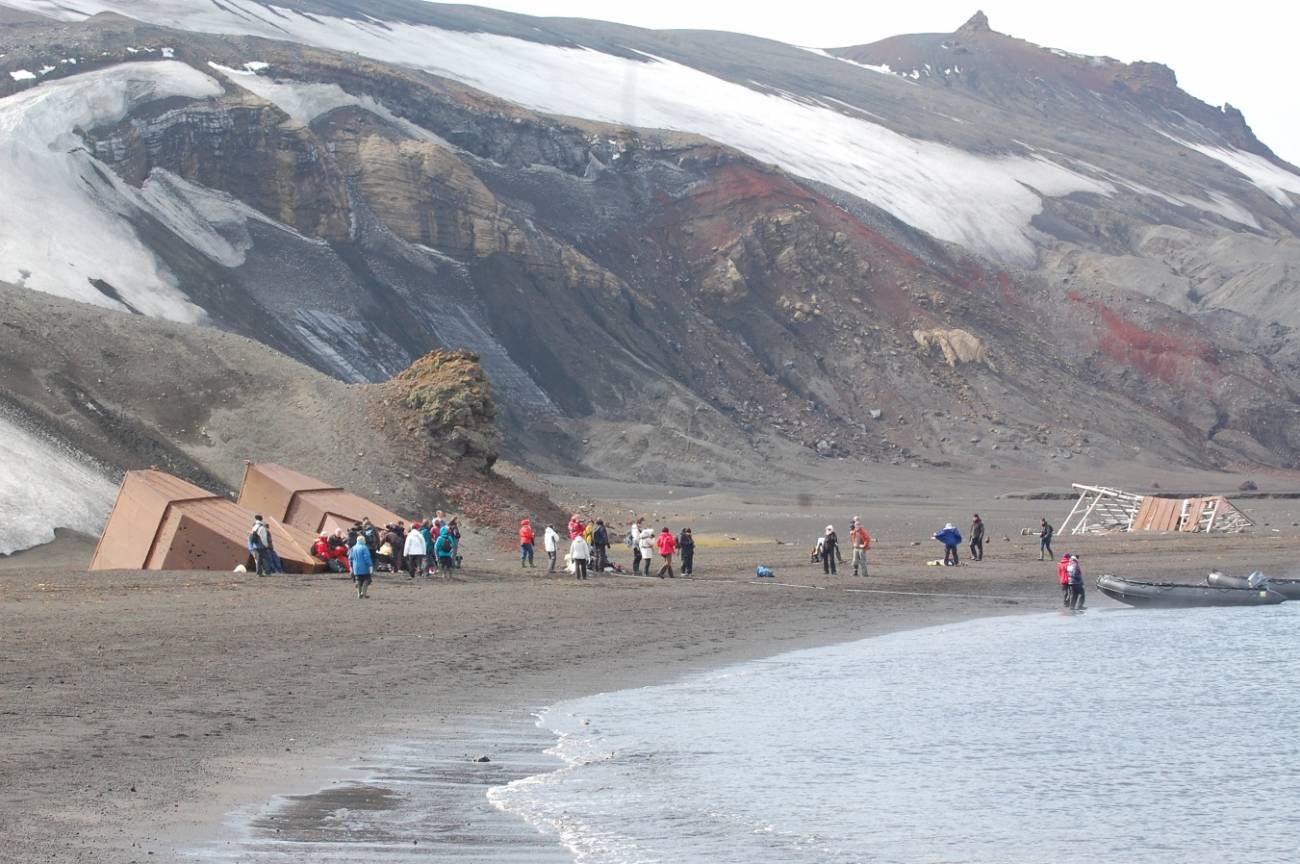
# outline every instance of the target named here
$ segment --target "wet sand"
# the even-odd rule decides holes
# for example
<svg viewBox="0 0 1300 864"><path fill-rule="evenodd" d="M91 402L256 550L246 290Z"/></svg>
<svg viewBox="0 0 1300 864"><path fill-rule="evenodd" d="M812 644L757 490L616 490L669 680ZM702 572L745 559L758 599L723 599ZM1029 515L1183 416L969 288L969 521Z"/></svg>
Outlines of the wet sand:
<svg viewBox="0 0 1300 864"><path fill-rule="evenodd" d="M854 489L811 499L789 492L637 489L644 497L600 508L606 515L635 509L675 528L689 520L699 537L695 579L662 580L600 575L587 583L520 569L513 553L470 538L466 569L447 582L380 575L368 601L357 601L349 583L334 576L264 578L222 573L85 574L68 563L88 553L85 542L69 537L0 565L0 610L5 648L0 665L0 828L9 861L179 861L183 850L230 834L222 819L233 810L255 808L274 794L311 793L371 759L376 749L413 739L441 741L447 766L465 766L463 789L480 790L519 763L502 755L532 746L517 734L530 709L565 698L667 680L689 671L804 647L979 616L1054 611L1060 605L1054 565L1037 561L1037 538L1019 535L1043 511L1058 525L1068 503L994 499L973 485L951 490L943 503L899 492L856 506ZM1110 571L1167 578L1199 576L1212 567L1292 571L1298 501L1250 502L1261 527L1251 535L1060 538L1055 548L1081 552L1091 577ZM845 519L861 514L874 537L870 579L826 575L808 563L808 547L828 521L846 535ZM925 565L939 550L927 537L949 520L965 530L972 508L979 508L991 531L985 561L953 569ZM307 796L256 830L295 836L319 824L323 798ZM489 831L447 795L445 821L461 840ZM331 794L386 807L384 786L343 784ZM594 484L564 491L567 501L606 500L613 488ZM778 579L757 584L751 576L757 562L774 567ZM529 861L529 834L507 836ZM510 742L485 755L494 727ZM1089 602L1098 611L1110 603L1092 589Z"/></svg>

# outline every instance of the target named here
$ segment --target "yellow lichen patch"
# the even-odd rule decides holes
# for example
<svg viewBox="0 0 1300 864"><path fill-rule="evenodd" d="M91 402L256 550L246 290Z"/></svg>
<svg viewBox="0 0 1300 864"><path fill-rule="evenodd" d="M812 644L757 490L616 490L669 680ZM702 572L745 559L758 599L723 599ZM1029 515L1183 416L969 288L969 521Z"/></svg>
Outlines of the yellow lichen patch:
<svg viewBox="0 0 1300 864"><path fill-rule="evenodd" d="M958 364L979 363L992 367L988 357L986 347L982 340L969 332L961 329L934 329L930 330L914 330L913 336L919 346L927 352L939 349L948 365L955 368Z"/></svg>

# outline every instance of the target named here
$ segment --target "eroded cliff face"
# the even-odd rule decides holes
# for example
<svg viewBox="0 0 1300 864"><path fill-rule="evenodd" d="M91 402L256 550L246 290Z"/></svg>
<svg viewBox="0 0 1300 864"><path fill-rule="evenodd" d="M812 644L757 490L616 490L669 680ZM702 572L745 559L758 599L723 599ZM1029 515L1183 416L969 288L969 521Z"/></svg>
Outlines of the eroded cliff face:
<svg viewBox="0 0 1300 864"><path fill-rule="evenodd" d="M425 355L462 347L477 357L494 395L478 399L482 378L465 376L461 392L415 384L410 411L434 424L424 430L482 468L502 449L518 458L627 476L681 480L753 474L753 455L784 439L822 457L969 467L1144 458L1214 464L1243 460L1292 465L1300 448L1295 379L1279 354L1254 349L1252 328L1193 319L1171 297L1149 304L1149 289L1111 278L1067 278L1101 269L1099 246L1129 241L1139 217L1124 211L1103 226L1074 198L1050 205L1041 218L1061 235L1089 228L1090 245L1049 251L1050 272L1029 273L989 262L928 237L859 200L802 181L707 140L547 117L423 73L279 42L186 35L177 56L221 83L213 98L159 100L81 135L98 163L144 196L124 213L215 325L252 336L347 381L410 381L467 364L469 355ZM119 21L62 26L61 32L114 54L181 44L176 33ZM217 257L186 233L185 213L214 224L231 248ZM1185 236L1147 237L1175 260ZM444 418L442 408L465 402L466 422ZM499 445L488 430L495 415L507 435Z"/></svg>

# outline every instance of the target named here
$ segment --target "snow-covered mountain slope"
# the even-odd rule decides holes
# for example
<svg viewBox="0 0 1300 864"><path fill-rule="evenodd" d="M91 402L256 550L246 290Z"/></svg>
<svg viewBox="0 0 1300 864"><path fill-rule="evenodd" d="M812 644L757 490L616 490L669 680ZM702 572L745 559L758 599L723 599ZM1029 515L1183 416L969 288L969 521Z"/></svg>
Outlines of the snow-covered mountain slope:
<svg viewBox="0 0 1300 864"><path fill-rule="evenodd" d="M0 279L74 299L133 310L148 315L197 323L204 315L179 288L175 275L159 262L124 218L132 208L150 208L149 200L117 178L98 169L75 130L117 122L141 104L171 97L204 98L220 92L216 81L182 62L167 61L117 66L48 83L0 101L0 197L9 202L25 202L23 207L9 205L0 210ZM195 234L212 234L206 218L191 220Z"/></svg>
<svg viewBox="0 0 1300 864"><path fill-rule="evenodd" d="M1241 119L1196 102L1151 70L1093 65L979 30L917 41L926 51L967 51L960 72L980 85L879 71L883 63L725 34L666 33L395 0L376 6L333 0L210 3L97 0L69 6L12 0L63 21L19 25L0 33L0 106L23 118L44 93L119 87L126 110L87 120L51 113L54 150L28 131L15 154L59 162L65 205L87 221L108 216L143 273L125 285L87 273L119 297L183 298L206 323L248 335L347 381L382 380L433 347L468 345L483 356L516 455L589 462L591 470L661 478L741 473L772 437L792 439L824 455L979 466L1096 459L1294 464L1300 444L1296 415L1300 304L1291 303L1300 253L1290 169L1253 138ZM74 283L95 261L67 262L49 245L23 249L27 285ZM182 63L196 90L175 93L157 83ZM30 195L11 218L49 219Z"/></svg>

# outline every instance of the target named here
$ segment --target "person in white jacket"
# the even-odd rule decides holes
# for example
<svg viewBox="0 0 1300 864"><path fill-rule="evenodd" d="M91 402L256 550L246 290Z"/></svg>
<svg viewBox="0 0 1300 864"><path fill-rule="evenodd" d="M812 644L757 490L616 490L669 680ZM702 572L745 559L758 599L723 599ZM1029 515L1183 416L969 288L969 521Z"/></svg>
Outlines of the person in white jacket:
<svg viewBox="0 0 1300 864"><path fill-rule="evenodd" d="M650 569L655 553L655 534L653 529L646 528L641 530L638 540L638 544L641 561L645 563L645 568L644 572L646 576L650 576Z"/></svg>
<svg viewBox="0 0 1300 864"><path fill-rule="evenodd" d="M554 572L556 568L559 536L551 524L547 524L544 534L544 548L549 560L549 572Z"/></svg>
<svg viewBox="0 0 1300 864"><path fill-rule="evenodd" d="M590 555L590 547L581 533L571 541L569 556L575 568L575 574L578 580L588 580L587 566Z"/></svg>
<svg viewBox="0 0 1300 864"><path fill-rule="evenodd" d="M427 553L427 545L423 533L420 529L420 524L416 523L405 537L403 552L407 566L409 577L413 579L419 574L424 573L424 564Z"/></svg>

